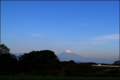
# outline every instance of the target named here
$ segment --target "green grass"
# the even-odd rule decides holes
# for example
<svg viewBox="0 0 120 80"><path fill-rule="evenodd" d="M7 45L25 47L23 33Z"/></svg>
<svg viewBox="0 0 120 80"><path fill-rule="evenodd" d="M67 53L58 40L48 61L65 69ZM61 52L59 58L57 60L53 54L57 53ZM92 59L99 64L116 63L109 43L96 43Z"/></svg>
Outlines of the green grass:
<svg viewBox="0 0 120 80"><path fill-rule="evenodd" d="M118 77L73 77L63 76L59 77L61 76L37 76L23 75L0 75L0 80L120 80L120 78Z"/></svg>

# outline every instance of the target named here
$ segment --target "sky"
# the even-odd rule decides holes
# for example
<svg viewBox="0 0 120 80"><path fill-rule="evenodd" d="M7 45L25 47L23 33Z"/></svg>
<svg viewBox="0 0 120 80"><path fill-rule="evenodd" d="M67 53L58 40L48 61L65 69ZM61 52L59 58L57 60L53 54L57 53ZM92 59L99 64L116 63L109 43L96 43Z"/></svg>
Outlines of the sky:
<svg viewBox="0 0 120 80"><path fill-rule="evenodd" d="M36 51L45 50L51 50L55 52L55 54L58 54L62 52L73 53L75 53L85 57L94 57L98 58L115 59L119 59L119 1L1 1L1 43L6 45L9 49L10 47L10 52L14 54L21 53L28 53L34 50Z"/></svg>

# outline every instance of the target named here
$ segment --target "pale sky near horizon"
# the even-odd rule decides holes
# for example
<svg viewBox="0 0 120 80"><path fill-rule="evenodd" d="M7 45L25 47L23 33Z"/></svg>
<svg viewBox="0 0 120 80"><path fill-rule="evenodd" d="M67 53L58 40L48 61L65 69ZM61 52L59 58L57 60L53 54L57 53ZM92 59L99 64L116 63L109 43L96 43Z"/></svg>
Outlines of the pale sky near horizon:
<svg viewBox="0 0 120 80"><path fill-rule="evenodd" d="M34 50L51 50L55 52L55 54L58 54L65 51L75 53L85 57L91 57L104 58L115 59L115 58L119 59L119 1L1 1L1 43L5 44L10 50L11 53L23 53L27 52L27 53Z"/></svg>

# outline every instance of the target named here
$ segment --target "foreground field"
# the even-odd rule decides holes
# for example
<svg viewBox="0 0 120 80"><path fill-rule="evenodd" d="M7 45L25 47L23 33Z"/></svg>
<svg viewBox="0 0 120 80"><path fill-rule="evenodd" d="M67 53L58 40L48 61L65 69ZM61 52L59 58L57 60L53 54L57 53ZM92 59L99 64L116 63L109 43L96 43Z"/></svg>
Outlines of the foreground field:
<svg viewBox="0 0 120 80"><path fill-rule="evenodd" d="M56 76L37 76L23 75L0 75L0 80L120 80L120 78L118 77L74 77L60 76L62 77L58 76L60 77Z"/></svg>

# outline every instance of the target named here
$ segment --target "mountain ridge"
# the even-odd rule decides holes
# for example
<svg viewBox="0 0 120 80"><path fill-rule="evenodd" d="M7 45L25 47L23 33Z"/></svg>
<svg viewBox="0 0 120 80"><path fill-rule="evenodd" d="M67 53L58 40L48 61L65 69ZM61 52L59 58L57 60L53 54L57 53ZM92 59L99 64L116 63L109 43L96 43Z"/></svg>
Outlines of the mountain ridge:
<svg viewBox="0 0 120 80"><path fill-rule="evenodd" d="M60 61L67 61L74 60L75 62L79 61L80 62L89 62L102 63L106 63L110 64L115 63L113 62L117 60L115 59L110 59L100 58L96 58L84 57L80 55L73 53L69 53L63 52L59 54L57 54L57 58L58 57Z"/></svg>

